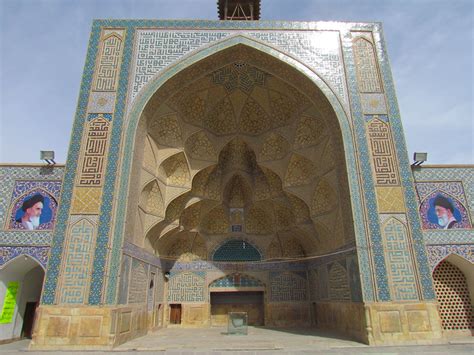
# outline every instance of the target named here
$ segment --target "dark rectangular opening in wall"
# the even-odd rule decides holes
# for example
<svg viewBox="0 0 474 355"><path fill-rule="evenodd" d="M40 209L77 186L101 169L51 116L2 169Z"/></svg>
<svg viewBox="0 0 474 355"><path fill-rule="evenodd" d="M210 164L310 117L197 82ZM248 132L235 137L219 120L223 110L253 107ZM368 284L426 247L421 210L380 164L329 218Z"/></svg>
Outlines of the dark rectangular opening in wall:
<svg viewBox="0 0 474 355"><path fill-rule="evenodd" d="M170 307L170 324L181 324L181 304L171 304Z"/></svg>
<svg viewBox="0 0 474 355"><path fill-rule="evenodd" d="M27 302L26 304L23 321L22 332L21 331L22 337L23 337L31 339L32 337L32 332L34 325L35 315L36 309L38 305L38 302Z"/></svg>
<svg viewBox="0 0 474 355"><path fill-rule="evenodd" d="M248 325L264 325L264 291L237 291L235 292L211 292L211 321L213 326L222 326L227 324L227 316L229 312L246 312L248 315Z"/></svg>

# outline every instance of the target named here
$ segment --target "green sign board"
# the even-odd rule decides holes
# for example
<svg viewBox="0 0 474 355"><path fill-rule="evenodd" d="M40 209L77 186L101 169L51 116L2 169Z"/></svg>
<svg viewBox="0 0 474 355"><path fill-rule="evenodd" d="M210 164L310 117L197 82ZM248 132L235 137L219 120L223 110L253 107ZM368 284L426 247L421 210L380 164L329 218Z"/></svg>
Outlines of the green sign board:
<svg viewBox="0 0 474 355"><path fill-rule="evenodd" d="M16 305L16 299L17 293L19 286L19 282L12 281L8 283L4 301L1 315L0 316L0 324L12 323L12 321Z"/></svg>

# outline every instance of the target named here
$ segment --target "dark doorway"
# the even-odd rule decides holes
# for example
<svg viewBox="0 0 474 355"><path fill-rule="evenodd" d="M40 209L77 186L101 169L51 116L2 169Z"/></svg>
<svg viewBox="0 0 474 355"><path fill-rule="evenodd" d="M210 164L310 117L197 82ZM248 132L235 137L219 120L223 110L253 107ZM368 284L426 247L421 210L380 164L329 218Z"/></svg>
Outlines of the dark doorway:
<svg viewBox="0 0 474 355"><path fill-rule="evenodd" d="M171 304L170 307L170 324L181 324L181 304Z"/></svg>
<svg viewBox="0 0 474 355"><path fill-rule="evenodd" d="M228 312L246 312L248 315L248 325L264 325L264 291L239 291L237 292L211 292L211 323L215 326L222 326L227 324Z"/></svg>
<svg viewBox="0 0 474 355"><path fill-rule="evenodd" d="M38 304L38 302L27 302L26 305L23 320L24 318L22 329L21 336L27 338L31 339L34 325L36 308L37 308Z"/></svg>

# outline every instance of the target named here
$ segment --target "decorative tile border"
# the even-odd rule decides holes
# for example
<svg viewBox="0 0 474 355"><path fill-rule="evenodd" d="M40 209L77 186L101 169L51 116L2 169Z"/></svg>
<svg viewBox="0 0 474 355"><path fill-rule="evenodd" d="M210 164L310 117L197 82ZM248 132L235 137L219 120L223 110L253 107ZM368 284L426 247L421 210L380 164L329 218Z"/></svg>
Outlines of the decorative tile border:
<svg viewBox="0 0 474 355"><path fill-rule="evenodd" d="M443 245L428 245L426 247L430 264L431 270L433 271L435 267L439 264L439 262L446 258L448 255L453 254L459 255L468 261L474 264L474 244L447 244Z"/></svg>
<svg viewBox="0 0 474 355"><path fill-rule="evenodd" d="M28 256L34 259L45 269L47 264L50 249L49 246L0 246L0 269L4 267L8 262L16 258L21 255Z"/></svg>
<svg viewBox="0 0 474 355"><path fill-rule="evenodd" d="M349 177L349 183L351 187L351 195L354 207L360 205L358 178L354 164L355 160L354 150L352 146L352 134L350 129L348 120L338 100L334 96L329 88L313 73L292 58L285 57L280 53L269 47L243 36L235 36L197 53L193 56L187 58L169 70L164 72L156 81L153 81L148 84L142 94L138 96L130 114L130 118L127 122L128 126L125 134L124 153L119 194L127 194L128 188L128 179L130 171L130 155L132 150L135 127L140 113L146 102L162 83L179 71L211 54L234 45L241 43L265 52L280 59L302 72L312 80L325 94L328 98L336 112L340 124L342 128L348 167ZM116 289L113 274L118 265L119 255L114 256L115 248L120 248L123 218L125 209L125 206L118 206L117 214L115 217L116 226L115 231L113 252L110 266L111 274L108 287L107 302L114 303ZM356 224L356 229L364 229L363 218L360 208L354 208L353 212L355 220L360 222ZM357 230L356 237L365 236L365 231ZM366 253L366 248L362 247L360 250L362 254ZM363 288L371 290L371 286L367 286Z"/></svg>
<svg viewBox="0 0 474 355"><path fill-rule="evenodd" d="M425 250L418 210L418 205L415 192L413 176L411 170L401 121L396 98L395 91L385 44L383 40L383 32L380 24L375 24L374 36L376 51L377 49L382 80L384 84L386 95L389 115L391 122L399 166L402 186L405 194L405 201L413 246L416 258L421 285L423 298L427 300L434 300L435 296L428 260Z"/></svg>

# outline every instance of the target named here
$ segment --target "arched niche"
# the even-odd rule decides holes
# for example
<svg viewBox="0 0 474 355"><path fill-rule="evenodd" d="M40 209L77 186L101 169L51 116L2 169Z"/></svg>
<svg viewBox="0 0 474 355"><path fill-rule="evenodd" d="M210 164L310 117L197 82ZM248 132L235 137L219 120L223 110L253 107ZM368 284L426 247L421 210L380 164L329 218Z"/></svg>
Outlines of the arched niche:
<svg viewBox="0 0 474 355"><path fill-rule="evenodd" d="M291 65L276 57L271 49L265 49L245 38L237 38L214 53L197 60L201 54L196 54L195 62L172 74L166 73L149 83L132 108L129 118L127 135L133 135L134 145L128 196L126 234L130 241L159 254L154 246L160 238L177 233L186 227L181 224L189 199L203 199L215 202L211 209L227 206L225 185L237 173L241 176L247 174L251 179L241 179L261 195L261 201L269 201L265 213L271 221L294 221L298 228L294 233L312 239L307 243L301 243L305 249L303 255L315 255L331 251L354 240L353 213L360 213L360 209L352 210L348 180L357 179L355 170L348 173L345 161L353 152L348 122L336 98L315 75L297 63ZM145 234L136 215L141 192L140 181L151 181L153 173L164 186L161 190L165 208L183 208L173 219L160 221ZM160 172L159 166L176 156L180 156L180 162L187 163L191 185L179 186L167 183ZM317 214L310 211L315 198L319 203L330 200L330 208L322 208ZM257 243L264 251L272 241L273 230ZM221 241L233 235L222 235L226 226L220 226ZM201 219L210 214L208 210L196 212ZM289 217L295 210L295 201L300 212L295 216ZM323 195L323 184L330 196ZM205 237L207 231L196 229ZM230 214L223 209L222 218ZM257 117L264 117L264 125Z"/></svg>

